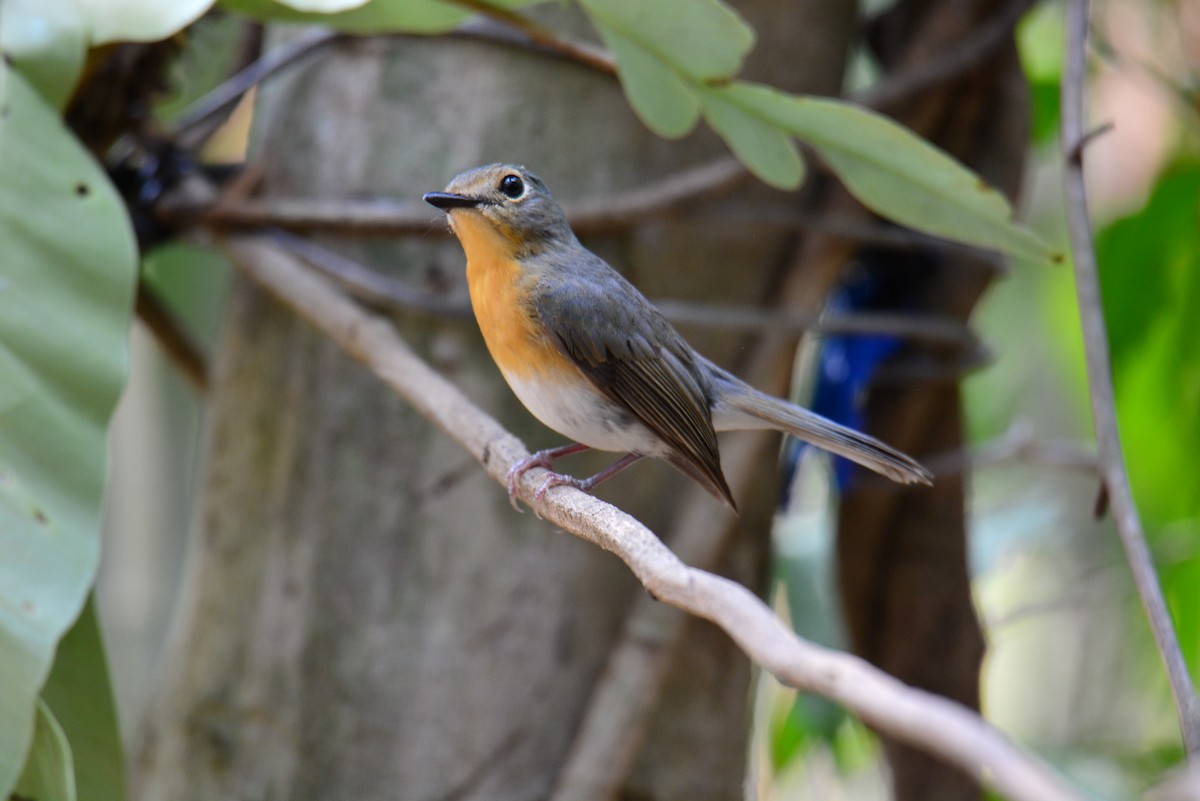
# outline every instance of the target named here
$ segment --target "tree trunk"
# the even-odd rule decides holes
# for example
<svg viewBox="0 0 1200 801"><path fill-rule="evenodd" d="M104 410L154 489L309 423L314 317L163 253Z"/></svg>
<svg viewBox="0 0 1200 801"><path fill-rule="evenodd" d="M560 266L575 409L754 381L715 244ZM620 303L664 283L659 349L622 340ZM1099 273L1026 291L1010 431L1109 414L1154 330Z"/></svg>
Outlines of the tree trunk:
<svg viewBox="0 0 1200 801"><path fill-rule="evenodd" d="M507 497L468 458L366 372L244 280L236 288L213 381L206 473L178 619L161 686L145 723L134 771L136 796L146 799L537 799L548 795L626 611L642 591L616 559L508 506ZM405 38L347 42L263 87L254 127L266 193L334 197L378 194L411 198L442 187L459 170L497 159L527 164L563 198L594 197L651 180L725 152L707 131L677 143L656 139L637 122L612 78L532 52L468 40ZM749 665L725 637L697 624L671 679L627 793L639 799L726 799L741 796L745 765ZM761 301L793 242L736 227L701 225L685 217L587 243L652 293L749 303ZM836 90L854 22L853 4L759 0L742 9L760 34L749 76L794 89ZM405 315L397 327L431 361L534 448L561 442L519 407L486 354L474 324ZM430 240L342 243L337 247L382 271L457 297L465 296L462 253L456 244ZM642 464L610 483L605 494L661 532L676 515L682 480L665 464ZM739 536L727 572L752 586L763 584L767 541L761 530ZM773 502L768 491L743 500L743 521L769 520ZM781 196L755 186L738 200L745 215ZM729 362L738 342L693 338L698 347ZM583 33L571 11L549 8L549 24ZM563 467L580 475L597 465L582 459ZM775 461L768 452L754 467L767 476ZM431 232L444 224L431 208Z"/></svg>
<svg viewBox="0 0 1200 801"><path fill-rule="evenodd" d="M855 651L907 683L944 695L978 710L979 680L985 645L974 609L968 570L963 473L939 474L933 489L904 489L864 480L842 500L839 525L839 557L843 603ZM1013 199L1018 195L1028 134L1029 111L1023 74L1011 38L977 67L890 110L897 119L951 153ZM870 432L918 457L952 454L966 447L957 375L966 353L918 353L910 348L892 368L902 372L904 358L940 365L944 375L940 380L899 381L875 388L869 400ZM935 59L966 36L989 24L1005 4L988 0L900 0L875 27L874 45L888 72L902 72ZM907 276L917 284L913 300L918 311L966 320L995 275L988 263L972 256L927 252L916 256L891 253L894 268L907 261ZM982 796L977 781L910 747L885 740L898 801L968 801Z"/></svg>

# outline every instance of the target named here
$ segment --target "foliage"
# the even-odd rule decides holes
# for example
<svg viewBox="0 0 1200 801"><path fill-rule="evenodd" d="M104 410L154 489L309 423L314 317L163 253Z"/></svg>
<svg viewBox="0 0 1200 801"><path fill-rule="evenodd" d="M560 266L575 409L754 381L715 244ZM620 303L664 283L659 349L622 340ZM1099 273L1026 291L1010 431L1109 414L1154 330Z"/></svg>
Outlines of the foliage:
<svg viewBox="0 0 1200 801"><path fill-rule="evenodd" d="M42 798L71 798L76 778L84 798L120 799L116 728L93 611L78 616L94 576L99 546L97 535L105 461L105 430L124 377L137 257L127 214L101 169L75 140L59 119L85 68L90 47L122 41L150 41L175 34L212 6L212 0L3 0L0 14L0 238L6 249L0 309L0 547L7 556L0 563L0 798L21 778L21 789ZM1056 257L1052 250L1012 220L1008 202L958 163L886 118L843 102L796 96L736 79L753 41L753 31L721 0L579 0L579 4L610 51L631 106L650 129L665 137L682 137L705 119L749 170L771 186L790 190L802 182L806 170L796 140L807 142L863 203L892 220L939 235L1043 261ZM265 20L318 22L354 33L444 34L483 10L500 14L532 4L531 0L286 0L222 0L221 7Z"/></svg>
<svg viewBox="0 0 1200 801"><path fill-rule="evenodd" d="M1195 603L1196 588L1200 586L1200 473L1195 466L1195 454L1200 451L1200 321L1200 199L1200 161L1186 161L1171 166L1161 176L1143 209L1100 230L1096 242L1106 320L1109 326L1117 406L1123 444L1135 495L1163 567L1160 575L1183 649L1194 674L1200 676L1200 612Z"/></svg>
<svg viewBox="0 0 1200 801"><path fill-rule="evenodd" d="M106 455L106 426L125 377L135 259L133 236L124 207L100 168L65 129L55 109L15 70L0 64L0 184L21 189L0 193L0 240L6 244L3 283L0 292L0 518L0 664L0 791L9 788L19 773L30 741L36 699L49 671L56 643L77 617L93 579L99 553L98 531Z"/></svg>

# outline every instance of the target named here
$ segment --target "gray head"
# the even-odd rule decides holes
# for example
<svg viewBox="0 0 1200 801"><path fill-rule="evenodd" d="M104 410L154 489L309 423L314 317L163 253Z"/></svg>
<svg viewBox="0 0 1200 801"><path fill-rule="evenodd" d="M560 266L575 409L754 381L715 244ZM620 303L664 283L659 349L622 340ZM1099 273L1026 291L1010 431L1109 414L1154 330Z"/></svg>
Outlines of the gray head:
<svg viewBox="0 0 1200 801"><path fill-rule="evenodd" d="M542 180L522 166L494 163L461 173L448 184L445 191L425 194L424 200L447 213L452 228L470 254L473 244L488 240L495 244L507 243L514 255L535 255L550 247L572 243L576 241L563 213Z"/></svg>

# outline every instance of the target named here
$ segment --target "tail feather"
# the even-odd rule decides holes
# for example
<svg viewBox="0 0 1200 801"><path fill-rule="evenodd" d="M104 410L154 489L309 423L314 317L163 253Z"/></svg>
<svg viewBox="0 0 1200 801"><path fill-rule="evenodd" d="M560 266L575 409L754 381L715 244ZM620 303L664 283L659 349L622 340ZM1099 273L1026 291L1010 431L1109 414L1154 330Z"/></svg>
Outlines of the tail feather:
<svg viewBox="0 0 1200 801"><path fill-rule="evenodd" d="M918 483L932 485L932 474L913 458L871 437L838 424L806 409L762 393L710 363L710 372L713 379L713 422L717 431L771 428L788 433L819 447L842 456L898 482L906 484Z"/></svg>

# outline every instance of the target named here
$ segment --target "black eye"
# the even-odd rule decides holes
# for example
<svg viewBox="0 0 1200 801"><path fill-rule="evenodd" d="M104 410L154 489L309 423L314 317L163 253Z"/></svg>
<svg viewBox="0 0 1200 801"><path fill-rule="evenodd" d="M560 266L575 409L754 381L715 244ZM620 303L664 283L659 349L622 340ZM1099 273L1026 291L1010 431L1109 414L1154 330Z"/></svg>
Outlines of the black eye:
<svg viewBox="0 0 1200 801"><path fill-rule="evenodd" d="M524 185L520 177L514 174L510 174L501 179L499 186L499 191L506 196L513 199L519 198L524 193L525 189Z"/></svg>

